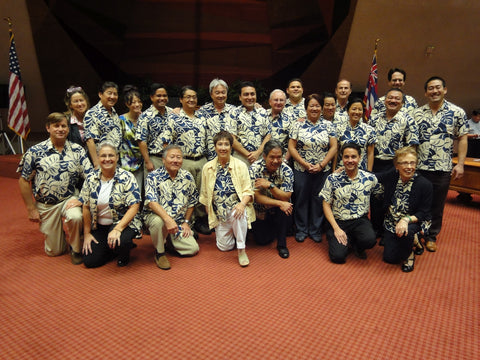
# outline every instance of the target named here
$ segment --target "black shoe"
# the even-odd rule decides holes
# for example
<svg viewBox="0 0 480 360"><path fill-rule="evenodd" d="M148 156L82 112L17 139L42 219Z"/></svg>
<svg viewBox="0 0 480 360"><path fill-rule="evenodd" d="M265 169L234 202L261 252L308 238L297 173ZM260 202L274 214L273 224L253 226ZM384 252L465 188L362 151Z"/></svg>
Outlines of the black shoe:
<svg viewBox="0 0 480 360"><path fill-rule="evenodd" d="M407 260L403 263L401 268L403 272L412 272L414 269L415 259L415 255L413 251L409 256Z"/></svg>
<svg viewBox="0 0 480 360"><path fill-rule="evenodd" d="M289 251L287 247L277 247L278 253L280 257L285 259L289 257Z"/></svg>
<svg viewBox="0 0 480 360"><path fill-rule="evenodd" d="M322 241L322 239L321 235L317 236L311 236L311 238L314 242L319 243L323 242Z"/></svg>
<svg viewBox="0 0 480 360"><path fill-rule="evenodd" d="M297 234L296 236L295 234L295 239L296 241L302 243L300 242L304 242L304 241L306 237L307 236L303 235Z"/></svg>
<svg viewBox="0 0 480 360"><path fill-rule="evenodd" d="M117 266L120 267L124 267L128 265L129 263L129 258L124 258L122 259L118 259L117 262Z"/></svg>
<svg viewBox="0 0 480 360"><path fill-rule="evenodd" d="M197 232L204 235L210 235L211 233L211 231L207 224L206 224L202 222L198 223L196 222L194 227Z"/></svg>
<svg viewBox="0 0 480 360"><path fill-rule="evenodd" d="M366 250L361 250L355 247L354 247L353 251L355 256L360 259L364 260L367 259L367 255L365 251Z"/></svg>
<svg viewBox="0 0 480 360"><path fill-rule="evenodd" d="M383 236L382 236L379 241L378 245L380 246L384 246L384 240Z"/></svg>

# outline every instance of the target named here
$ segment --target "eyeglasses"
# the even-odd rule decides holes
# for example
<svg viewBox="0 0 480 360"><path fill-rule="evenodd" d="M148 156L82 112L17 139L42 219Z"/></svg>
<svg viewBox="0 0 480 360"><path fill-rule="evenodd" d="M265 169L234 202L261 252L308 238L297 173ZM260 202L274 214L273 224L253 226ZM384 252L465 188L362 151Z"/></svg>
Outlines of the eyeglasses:
<svg viewBox="0 0 480 360"><path fill-rule="evenodd" d="M183 97L188 100L193 100L197 99L197 96L195 95L187 95Z"/></svg>
<svg viewBox="0 0 480 360"><path fill-rule="evenodd" d="M406 161L402 162L398 162L399 165L404 166L414 166L418 163L416 161L412 161L408 162L409 161Z"/></svg>

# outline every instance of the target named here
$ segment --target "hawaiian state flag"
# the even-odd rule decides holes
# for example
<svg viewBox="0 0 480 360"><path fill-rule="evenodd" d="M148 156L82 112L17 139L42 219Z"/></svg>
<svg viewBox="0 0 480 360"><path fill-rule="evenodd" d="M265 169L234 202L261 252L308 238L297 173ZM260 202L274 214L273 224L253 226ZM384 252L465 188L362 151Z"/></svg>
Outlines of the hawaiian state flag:
<svg viewBox="0 0 480 360"><path fill-rule="evenodd" d="M378 73L376 57L376 50L375 50L373 58L370 72L367 84L363 101L365 105L365 118L367 121L370 119L370 115L378 98L377 93L377 87Z"/></svg>
<svg viewBox="0 0 480 360"><path fill-rule="evenodd" d="M9 102L8 125L14 132L25 140L30 131L30 127L23 85L21 79L20 67L17 55L13 32L10 28L9 68L10 75L9 80Z"/></svg>

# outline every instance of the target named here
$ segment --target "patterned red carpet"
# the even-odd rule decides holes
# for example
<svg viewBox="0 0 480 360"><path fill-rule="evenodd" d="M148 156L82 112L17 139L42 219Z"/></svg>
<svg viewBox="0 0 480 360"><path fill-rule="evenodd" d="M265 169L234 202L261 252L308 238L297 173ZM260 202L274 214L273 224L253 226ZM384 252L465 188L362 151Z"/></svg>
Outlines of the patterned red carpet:
<svg viewBox="0 0 480 360"><path fill-rule="evenodd" d="M70 264L69 255L49 259L44 253L42 237L36 224L28 222L15 178L0 177L1 218L0 223L0 289L1 293L0 358L5 359L406 359L479 359L480 294L479 289L480 261L480 197L475 195L471 205L465 206L456 201L454 192L449 193L444 228L439 238L439 251L418 256L414 272L405 274L398 267L381 262L382 248L376 247L368 252L369 258L363 261L351 256L345 265L334 265L328 261L326 243L317 244L308 239L302 244L289 239L290 259L280 259L273 246L263 248L247 243L250 266L242 269L238 264L235 252L222 253L216 249L213 236L200 238L200 255L192 258L169 257L173 268L165 272L155 267L150 236L144 236L132 252L132 262L125 268L118 268L114 262L96 270Z"/></svg>

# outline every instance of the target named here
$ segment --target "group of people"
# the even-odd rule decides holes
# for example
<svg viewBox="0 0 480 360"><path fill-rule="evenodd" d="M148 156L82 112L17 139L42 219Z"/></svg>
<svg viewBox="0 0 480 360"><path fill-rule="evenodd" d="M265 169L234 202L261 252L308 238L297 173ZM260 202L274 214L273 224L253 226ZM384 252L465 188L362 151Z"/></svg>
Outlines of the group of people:
<svg viewBox="0 0 480 360"><path fill-rule="evenodd" d="M344 263L350 250L360 258L366 258L365 250L374 247L377 237L384 246L384 261L397 264L406 272L413 271L415 255L423 252L423 238L427 251L437 251L436 237L440 231L450 176L461 177L467 149L468 126L465 111L444 99L448 89L443 78L433 76L425 82L426 105L418 107L415 99L403 93L406 72L396 68L388 72L390 90L377 102L370 118L364 119L364 105L361 99L351 97L352 89L349 80L339 80L334 93L312 94L304 98L302 80L292 79L285 91L278 89L271 91L268 110L258 104L254 85L250 81L240 84L239 107L227 103L228 84L220 79L213 79L209 87L212 102L198 107L196 90L189 86L182 87L179 108L168 107L168 94L165 85L154 83L150 89L151 106L144 111L140 93L131 85L124 89L124 101L129 111L119 117L114 107L118 100L118 85L106 81L99 90L99 102L91 108L87 94L78 85L67 89L65 100L68 112L49 114L45 125L50 138L28 149L19 165L21 193L31 220L40 222L40 229L45 235L45 252L52 257L70 251L72 263L96 268L116 257L118 266L128 265L135 238L148 231L155 248L155 264L163 270L170 269L166 248L184 257L199 253L198 234L215 233L217 248L224 252L237 248L239 265L250 265L246 250L247 233L260 245L275 242L280 258L288 258L287 235L290 230L298 243L309 237L318 243L326 233L331 262ZM452 168L453 141L458 137L458 163Z"/></svg>

